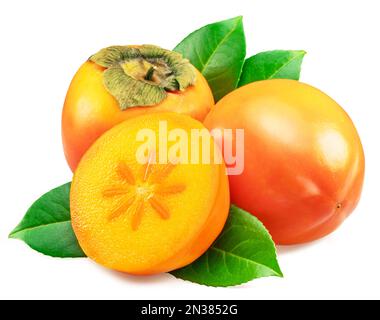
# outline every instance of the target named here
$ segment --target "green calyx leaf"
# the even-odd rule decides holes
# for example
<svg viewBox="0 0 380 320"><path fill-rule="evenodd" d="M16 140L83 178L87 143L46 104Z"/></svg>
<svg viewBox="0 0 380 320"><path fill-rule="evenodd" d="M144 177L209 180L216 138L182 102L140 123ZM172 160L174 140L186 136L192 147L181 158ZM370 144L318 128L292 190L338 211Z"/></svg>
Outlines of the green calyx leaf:
<svg viewBox="0 0 380 320"><path fill-rule="evenodd" d="M155 105L161 102L167 96L165 89L145 82L136 80L126 75L121 65L115 65L104 71L104 84L111 94L116 98L119 103L121 110L127 109L128 107L145 106Z"/></svg>
<svg viewBox="0 0 380 320"><path fill-rule="evenodd" d="M31 206L18 226L10 233L9 237L22 240L35 250L49 256L65 258L70 257L85 257L84 253L80 247L72 228L69 205L70 182L46 193Z"/></svg>
<svg viewBox="0 0 380 320"><path fill-rule="evenodd" d="M231 206L230 215L228 219L223 232L216 241L203 256L188 266L171 273L176 277L207 286L224 287L238 285L257 278L272 276L282 277L283 276L276 258L276 249L270 235L261 222L256 218L247 212L235 206Z"/></svg>
<svg viewBox="0 0 380 320"><path fill-rule="evenodd" d="M91 56L89 60L105 68L104 75L104 83L106 88L116 99L119 103L121 110L125 110L130 107L143 107L156 105L164 100L167 96L167 92L182 91L195 83L196 74L194 68L187 59L184 59L181 54L167 50L151 45L143 45L141 46L113 46L101 50L95 55Z"/></svg>
<svg viewBox="0 0 380 320"><path fill-rule="evenodd" d="M259 53L249 58L245 61L239 83L239 87L250 83L256 81L272 79L288 79L299 80L300 76L302 62L306 52L302 50L273 50L275 51L270 51Z"/></svg>
<svg viewBox="0 0 380 320"><path fill-rule="evenodd" d="M235 18L219 22L208 25L192 33L176 46L175 51L180 53L192 63L206 78L213 92L214 97L216 101L220 100L223 96L232 91L237 87L246 54L246 45L242 17Z"/></svg>

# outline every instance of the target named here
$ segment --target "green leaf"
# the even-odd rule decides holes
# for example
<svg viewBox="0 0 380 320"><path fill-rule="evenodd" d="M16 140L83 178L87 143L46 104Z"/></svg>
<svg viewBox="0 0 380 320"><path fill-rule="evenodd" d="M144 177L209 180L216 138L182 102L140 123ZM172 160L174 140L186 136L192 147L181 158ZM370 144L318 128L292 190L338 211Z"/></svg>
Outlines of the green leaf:
<svg viewBox="0 0 380 320"><path fill-rule="evenodd" d="M175 277L201 284L210 286L223 287L238 285L257 278L273 276L283 277L277 261L275 246L268 232L260 221L247 212L233 205L230 210L230 214L225 227L220 236L204 255L188 266L172 272ZM87 257L79 245L71 226L69 206L70 182L45 194L32 205L19 225L11 232L10 237L23 240L32 248L44 254L55 257Z"/></svg>
<svg viewBox="0 0 380 320"><path fill-rule="evenodd" d="M239 83L239 87L255 81L274 79L288 79L299 80L302 62L306 52L301 50L296 51L278 50L270 51L259 53L249 58L245 61Z"/></svg>
<svg viewBox="0 0 380 320"><path fill-rule="evenodd" d="M243 65L246 53L246 45L242 17L235 18L219 22L208 25L192 33L183 40L174 50L180 53L192 63L206 78L213 92L216 102L229 92L234 90L237 86Z"/></svg>
<svg viewBox="0 0 380 320"><path fill-rule="evenodd" d="M35 250L49 256L66 258L67 257L85 257L84 253L80 247L71 226L69 204L70 182L46 193L31 206L20 223L11 233L8 237L22 240Z"/></svg>
<svg viewBox="0 0 380 320"><path fill-rule="evenodd" d="M275 246L268 232L260 221L247 212L235 206L231 206L230 215L223 232L216 241L205 254L193 263L181 269L171 272L175 277L201 284L209 286L222 287L232 286L241 284L257 278L272 276L282 277L282 273L278 264L276 257L276 251Z"/></svg>

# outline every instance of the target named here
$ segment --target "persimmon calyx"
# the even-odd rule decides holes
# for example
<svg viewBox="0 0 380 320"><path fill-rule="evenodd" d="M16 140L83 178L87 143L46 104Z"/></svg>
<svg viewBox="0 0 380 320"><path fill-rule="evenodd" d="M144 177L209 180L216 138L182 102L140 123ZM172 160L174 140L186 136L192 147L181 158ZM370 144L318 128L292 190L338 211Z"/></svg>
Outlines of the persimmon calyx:
<svg viewBox="0 0 380 320"><path fill-rule="evenodd" d="M145 106L155 106L166 98L168 92L183 91L188 87L195 83L196 74L194 68L188 60L183 58L181 54L157 47L152 45L143 45L141 46L114 46L103 49L89 58L89 60L105 68L103 75L104 79L104 85L108 91L119 103L121 111L131 107Z"/></svg>

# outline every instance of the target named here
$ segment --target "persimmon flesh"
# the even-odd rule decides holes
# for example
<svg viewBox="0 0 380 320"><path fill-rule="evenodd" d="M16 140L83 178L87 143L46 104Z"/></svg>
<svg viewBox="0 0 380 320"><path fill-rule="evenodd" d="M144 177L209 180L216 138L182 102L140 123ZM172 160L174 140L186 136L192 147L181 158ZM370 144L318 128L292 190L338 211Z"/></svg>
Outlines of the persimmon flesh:
<svg viewBox="0 0 380 320"><path fill-rule="evenodd" d="M70 203L73 229L84 252L92 259L105 267L124 272L141 275L172 271L191 263L205 252L220 233L225 223L229 210L229 198L228 179L226 175L224 163L184 163L180 162L156 163L149 161L143 165L135 159L141 144L135 138L140 129L148 129L158 133L159 121L166 121L169 130L181 128L189 134L192 129L203 129L208 132L201 123L187 116L170 113L158 113L136 117L126 121L109 130L91 146L84 156L75 173L71 189ZM159 157L159 146L153 152ZM169 141L168 148L174 143Z"/></svg>
<svg viewBox="0 0 380 320"><path fill-rule="evenodd" d="M204 121L209 129L219 128L238 129L245 129L245 145L244 170L242 174L229 176L231 196L231 202L255 215L265 224L277 244L298 244L318 239L334 231L356 207L360 197L363 183L365 162L361 141L352 121L347 114L334 100L314 87L292 80L267 80L253 83L240 88L220 100Z"/></svg>

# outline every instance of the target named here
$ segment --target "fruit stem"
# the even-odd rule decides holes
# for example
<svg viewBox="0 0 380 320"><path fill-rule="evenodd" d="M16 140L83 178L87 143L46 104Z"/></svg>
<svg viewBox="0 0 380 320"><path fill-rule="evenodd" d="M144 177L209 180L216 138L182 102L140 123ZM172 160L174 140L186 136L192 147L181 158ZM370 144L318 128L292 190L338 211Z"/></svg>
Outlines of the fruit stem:
<svg viewBox="0 0 380 320"><path fill-rule="evenodd" d="M152 81L153 75L155 71L155 69L152 65L152 67L150 67L146 74L145 79L145 80L150 81Z"/></svg>

